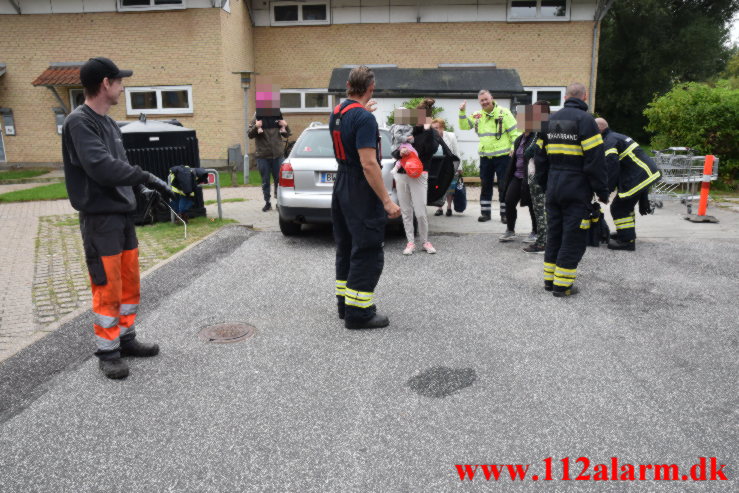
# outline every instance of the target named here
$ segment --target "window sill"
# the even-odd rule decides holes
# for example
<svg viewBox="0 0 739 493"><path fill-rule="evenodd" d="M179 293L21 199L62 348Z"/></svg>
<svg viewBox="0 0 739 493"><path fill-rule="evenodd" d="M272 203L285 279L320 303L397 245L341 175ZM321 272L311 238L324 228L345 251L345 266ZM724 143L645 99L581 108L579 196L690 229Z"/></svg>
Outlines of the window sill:
<svg viewBox="0 0 739 493"><path fill-rule="evenodd" d="M155 112L137 111L135 112L128 112L125 114L129 117L137 117L142 113L149 117L190 117L194 116L194 112L191 111L187 112Z"/></svg>
<svg viewBox="0 0 739 493"><path fill-rule="evenodd" d="M185 10L187 7L184 5L170 5L166 6L159 6L153 7L149 6L131 7L118 7L118 12L124 13L137 12L159 11L180 10Z"/></svg>
<svg viewBox="0 0 739 493"><path fill-rule="evenodd" d="M509 23L536 22L570 22L570 17L558 19L554 18L508 18L507 21Z"/></svg>

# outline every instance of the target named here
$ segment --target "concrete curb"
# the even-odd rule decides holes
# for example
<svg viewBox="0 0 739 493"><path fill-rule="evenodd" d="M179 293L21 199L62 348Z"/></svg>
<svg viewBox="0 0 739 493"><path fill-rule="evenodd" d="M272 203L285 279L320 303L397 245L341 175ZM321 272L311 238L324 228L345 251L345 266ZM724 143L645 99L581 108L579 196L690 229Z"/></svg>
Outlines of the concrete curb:
<svg viewBox="0 0 739 493"><path fill-rule="evenodd" d="M90 302L85 302L82 306L75 310L66 314L56 321L48 326L40 326L34 323L34 332L27 337L20 340L13 344L11 349L7 350L0 358L0 363L10 358L22 350L34 344L48 335L55 332L65 324L90 310L91 306ZM140 274L142 280L164 266L180 257L221 231L226 228L244 228L253 230L253 228L239 224L227 224L216 230L165 259Z"/></svg>

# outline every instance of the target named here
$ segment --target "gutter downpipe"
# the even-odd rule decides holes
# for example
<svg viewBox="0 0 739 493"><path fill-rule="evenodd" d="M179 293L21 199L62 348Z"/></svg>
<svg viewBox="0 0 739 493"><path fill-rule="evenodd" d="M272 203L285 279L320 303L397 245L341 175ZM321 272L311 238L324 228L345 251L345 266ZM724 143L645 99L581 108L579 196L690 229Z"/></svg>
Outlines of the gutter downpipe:
<svg viewBox="0 0 739 493"><path fill-rule="evenodd" d="M593 105L595 93L593 89L595 86L598 42L600 25L605 16L615 1L616 0L599 0L594 18L591 65L591 70L588 95L589 94L588 104L592 112L594 110Z"/></svg>

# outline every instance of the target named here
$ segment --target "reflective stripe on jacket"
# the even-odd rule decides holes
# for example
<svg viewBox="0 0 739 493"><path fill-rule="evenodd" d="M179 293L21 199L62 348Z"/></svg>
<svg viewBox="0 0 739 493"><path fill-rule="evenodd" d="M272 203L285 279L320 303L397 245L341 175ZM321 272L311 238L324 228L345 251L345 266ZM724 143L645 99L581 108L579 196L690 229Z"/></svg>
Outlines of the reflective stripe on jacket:
<svg viewBox="0 0 739 493"><path fill-rule="evenodd" d="M576 98L569 98L565 103L563 108L550 116L546 131L542 132L540 144L542 148L537 156L537 175L546 176L550 170L565 170L580 171L586 175L593 193L602 198L608 196L608 186L603 139L592 115L586 112L589 106L583 101ZM540 185L544 186L540 180Z"/></svg>
<svg viewBox="0 0 739 493"><path fill-rule="evenodd" d="M478 150L480 157L495 157L508 155L516 138L522 133L517 128L517 123L515 118L509 110L496 104L491 112L480 111L473 113L471 117L467 116L465 112L459 112L459 124L461 129L466 130L474 129L480 140Z"/></svg>
<svg viewBox="0 0 739 493"><path fill-rule="evenodd" d="M627 136L613 131L608 128L603 132L605 147L605 153L609 171L609 189L618 188L618 196L622 198L632 196L660 178L661 173L656 164L634 140Z"/></svg>

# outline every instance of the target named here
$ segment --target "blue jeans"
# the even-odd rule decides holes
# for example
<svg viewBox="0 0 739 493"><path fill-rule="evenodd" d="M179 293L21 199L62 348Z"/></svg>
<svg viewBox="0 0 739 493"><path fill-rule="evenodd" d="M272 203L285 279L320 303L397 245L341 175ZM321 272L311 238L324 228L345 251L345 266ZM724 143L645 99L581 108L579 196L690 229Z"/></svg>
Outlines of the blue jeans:
<svg viewBox="0 0 739 493"><path fill-rule="evenodd" d="M480 198L481 210L481 214L490 217L491 213L493 190L493 183L496 174L497 176L498 190L501 216L505 216L506 212L505 200L501 195L501 188L505 173L510 160L509 155L495 157L480 157L480 168L481 190Z"/></svg>
<svg viewBox="0 0 739 493"><path fill-rule="evenodd" d="M270 202L270 176L272 177L276 196L279 179L279 171L284 159L283 157L278 157L276 158L257 158L257 166L261 176L262 182L262 189L265 202Z"/></svg>
<svg viewBox="0 0 739 493"><path fill-rule="evenodd" d="M188 211L192 206L194 202L192 198L187 197L179 195L171 201L171 205L177 214L181 216Z"/></svg>

